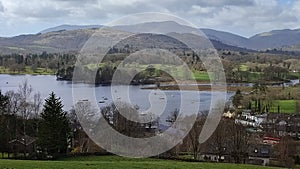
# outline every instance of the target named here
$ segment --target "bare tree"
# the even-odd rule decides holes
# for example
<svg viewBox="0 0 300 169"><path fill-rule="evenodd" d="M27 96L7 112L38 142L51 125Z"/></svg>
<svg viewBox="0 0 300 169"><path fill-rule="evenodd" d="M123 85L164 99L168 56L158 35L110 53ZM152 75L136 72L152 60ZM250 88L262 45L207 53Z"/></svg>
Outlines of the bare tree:
<svg viewBox="0 0 300 169"><path fill-rule="evenodd" d="M168 122L171 128L172 126L175 128L177 127L172 125L174 125L174 124L176 121L179 115L179 111L180 110L176 109L170 113L166 120L167 124ZM180 149L180 145L177 145L175 146L164 154L164 155L168 156L177 157Z"/></svg>
<svg viewBox="0 0 300 169"><path fill-rule="evenodd" d="M18 91L16 93L12 91L7 92L7 95L10 97L9 102L9 111L15 118L17 121L17 116L21 117L22 123L22 130L19 134L25 136L21 139L23 139L25 148L24 149L24 155L26 158L27 154L27 146L26 148L27 142L27 134L28 136L27 129L27 123L28 119L32 118L37 118L40 111L42 102L41 101L40 94L36 94L32 97L33 88L29 84L27 80L25 80L19 87ZM16 131L15 136L17 138L19 133L17 130L17 124L15 121L15 133ZM31 135L35 135L34 133L30 133Z"/></svg>
<svg viewBox="0 0 300 169"><path fill-rule="evenodd" d="M71 110L71 123L73 127L74 139L74 145L79 147L79 151L82 153L86 153L90 151L90 145L91 140L90 139L83 129L83 128L87 128L92 129L96 126L96 122L94 124L92 119L94 119L96 115L96 111L93 107L91 103L87 101L80 101L75 104L73 113Z"/></svg>
<svg viewBox="0 0 300 169"><path fill-rule="evenodd" d="M114 129L123 134L132 137L146 137L155 135L158 125L158 117L156 116L152 113L145 114L141 114L133 107L125 103L118 103L118 107L117 108L115 104L111 104L110 106L105 107L101 109L101 113L104 118ZM126 113L126 117L121 114L125 112ZM134 121L131 120L134 119Z"/></svg>
<svg viewBox="0 0 300 169"><path fill-rule="evenodd" d="M32 112L31 115L34 120L35 125L34 128L35 126L36 135L37 135L39 131L38 132L39 128L39 119L41 111L42 105L42 101L40 93L39 92L35 94L34 93L33 100L33 101L31 105Z"/></svg>
<svg viewBox="0 0 300 169"><path fill-rule="evenodd" d="M41 112L42 105L42 101L40 93L39 92L35 94L34 93L33 100L31 107L32 105L32 112L33 118L39 118L39 116Z"/></svg>
<svg viewBox="0 0 300 169"><path fill-rule="evenodd" d="M285 167L292 168L294 165L294 160L293 158L296 153L295 147L295 142L291 137L287 136L285 137L284 137L280 140L279 144L275 146L275 155L276 157L283 167Z"/></svg>
<svg viewBox="0 0 300 169"><path fill-rule="evenodd" d="M218 157L217 161L221 161L221 157L226 154L228 147L228 143L232 142L231 141L230 135L228 133L229 129L228 122L230 123L229 119L222 119L219 124L217 128L211 137L204 143L203 148L204 149L207 151L212 151L216 153Z"/></svg>
<svg viewBox="0 0 300 169"><path fill-rule="evenodd" d="M9 101L8 110L9 114L14 115L12 116L17 116L18 111L19 113L20 105L20 97L19 93L15 93L14 91L9 91L7 92L6 93L7 97L8 95Z"/></svg>
<svg viewBox="0 0 300 169"><path fill-rule="evenodd" d="M20 115L22 119L23 123L24 146L25 146L24 155L26 158L27 154L27 146L26 134L27 136L26 129L26 123L30 116L30 114L32 109L30 101L31 98L30 97L33 90L31 86L32 85L29 85L27 80L26 80L22 83L24 84L19 85L18 94L19 92L20 98Z"/></svg>
<svg viewBox="0 0 300 169"><path fill-rule="evenodd" d="M237 163L245 163L246 158L248 157L249 139L249 135L246 130L245 127L239 124L237 124L233 121L229 122L228 123L228 131L231 131L229 132L231 143L230 141L229 150L231 151L231 155L234 159L236 164Z"/></svg>
<svg viewBox="0 0 300 169"><path fill-rule="evenodd" d="M10 139L17 138L18 131L18 127L19 125L17 116L20 109L20 96L19 94L14 92L15 91L8 91L7 93L6 91L6 96L8 96L8 114L12 116L12 122L10 130ZM16 155L17 151L13 150L15 154L16 157Z"/></svg>
<svg viewBox="0 0 300 169"><path fill-rule="evenodd" d="M189 132L187 136L187 139L190 144L189 144L191 148L192 153L195 160L198 160L199 158L199 154L201 149L201 143L199 141L199 137L202 130L203 124L204 126L205 119L204 115L198 115L198 116L193 126Z"/></svg>

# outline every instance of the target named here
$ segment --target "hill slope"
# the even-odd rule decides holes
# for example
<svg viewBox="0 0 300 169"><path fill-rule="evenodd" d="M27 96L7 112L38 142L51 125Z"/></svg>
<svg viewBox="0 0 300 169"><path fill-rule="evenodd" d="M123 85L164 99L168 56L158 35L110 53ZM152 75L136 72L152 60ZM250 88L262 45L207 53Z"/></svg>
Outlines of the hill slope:
<svg viewBox="0 0 300 169"><path fill-rule="evenodd" d="M75 51L79 51L87 41L98 29L93 28L89 28L77 29L82 27L71 27L76 30L62 30L45 33L41 33L32 35L22 35L14 37L8 38L0 38L0 54L20 53L24 54L29 53L40 53L45 51L49 53L57 53ZM137 25L125 26L121 26L110 28L111 33L121 33L127 31L130 35L132 31L133 32L147 32L152 33L161 32L167 35L176 31L176 33L181 35L185 41L185 42L189 41L192 43L199 43L200 41L195 40L195 37L192 37L190 32L194 32L199 30L186 26L180 25L174 22L165 22L161 24L159 23L146 23ZM141 38L135 41L133 45L138 46L140 49L144 44L144 47L151 47L150 38L156 38L157 40L151 42L158 47L157 44L163 45L162 41L167 45L173 44L174 48L182 48L182 44L178 43L173 43L171 39L164 35L159 34L156 36L149 36L148 40L146 38ZM213 40L211 41L215 48L219 49L236 50L244 51L244 49L230 45L225 44L217 40ZM171 27L175 27L175 29L170 29ZM109 34L109 30L105 32ZM203 34L199 35L203 37ZM212 45L208 46L212 48ZM158 25L160 27L158 30Z"/></svg>
<svg viewBox="0 0 300 169"><path fill-rule="evenodd" d="M286 29L282 30L274 30L269 32L265 32L260 34L258 34L250 38L249 37L250 42L250 46L253 48L260 49L274 48L278 48L284 46L299 45L300 43L300 29L291 30L289 29Z"/></svg>
<svg viewBox="0 0 300 169"><path fill-rule="evenodd" d="M234 46L245 48L247 48L249 44L249 39L246 38L238 35L222 31L219 31L211 29L199 29L204 33L205 33L208 38L214 40L222 42L222 43Z"/></svg>
<svg viewBox="0 0 300 169"><path fill-rule="evenodd" d="M67 31L74 30L87 29L91 29L95 28L95 29L103 27L100 25L60 25L60 26L49 28L41 31L40 33L44 34L45 33L53 32L58 31L63 31L63 30Z"/></svg>
<svg viewBox="0 0 300 169"><path fill-rule="evenodd" d="M41 31L41 33L29 35L23 35L7 38L0 38L0 54L19 53L40 53L44 51L51 53L62 52L76 51L80 50L91 35L96 32L97 29L104 26L98 25L62 25L57 27L51 28ZM300 45L300 29L290 30L291 29L280 30L276 30L255 35L249 38L244 37L230 33L211 29L200 29L200 35L202 36L205 34L211 41L215 48L220 49L242 51L247 51L247 49L256 50L264 50L268 48L276 48L287 49L287 46L295 46ZM178 33L187 35L195 32L199 32L197 29L170 21L164 22L152 22L133 25L123 25L111 27L118 31L122 31L134 33L144 32L145 33L161 33L165 34L172 33ZM295 48L288 48L289 52Z"/></svg>

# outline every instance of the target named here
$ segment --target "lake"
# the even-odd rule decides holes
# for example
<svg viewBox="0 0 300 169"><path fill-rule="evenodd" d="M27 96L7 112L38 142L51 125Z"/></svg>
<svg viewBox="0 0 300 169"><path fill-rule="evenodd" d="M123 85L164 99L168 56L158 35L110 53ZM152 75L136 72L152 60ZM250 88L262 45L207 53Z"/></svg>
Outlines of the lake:
<svg viewBox="0 0 300 169"><path fill-rule="evenodd" d="M124 97L124 91L129 90L129 98L132 104L138 106L142 112L148 110L155 111L162 108L162 104L166 104L163 107L164 109L162 113L168 114L176 109L182 108L179 106L183 106L189 112L189 107L193 108L192 104L193 105L199 105L199 110L201 111L209 109L211 102L211 95L212 95L210 91L202 91L198 92L194 91L184 91L170 90L166 91L142 89L141 88L146 86L118 86L117 89L111 90L112 86L97 86L89 84L80 83L72 84L72 82L66 81L57 81L55 76L49 75L14 75L0 74L0 90L4 93L10 90L17 91L20 84L27 80L34 90L33 93L40 92L41 96L43 100L49 96L52 91L58 96L62 99L63 104L66 111L70 110L74 104L73 99L72 87L76 92L81 94L75 100L86 100L91 98L88 96L86 91L90 90L94 90L97 102L102 102L97 105L101 107L108 105L112 102L112 95L118 95L117 99L120 99L121 102ZM186 94L184 105L180 105L182 96L182 94ZM232 93L227 93L227 100L234 94ZM193 110L190 110L194 114ZM150 98L151 104L149 101Z"/></svg>

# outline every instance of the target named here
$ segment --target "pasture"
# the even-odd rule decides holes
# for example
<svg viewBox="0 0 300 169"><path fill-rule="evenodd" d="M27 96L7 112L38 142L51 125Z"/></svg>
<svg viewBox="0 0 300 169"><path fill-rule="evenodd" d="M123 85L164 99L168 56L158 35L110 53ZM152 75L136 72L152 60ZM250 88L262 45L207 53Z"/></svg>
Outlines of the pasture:
<svg viewBox="0 0 300 169"><path fill-rule="evenodd" d="M81 157L67 158L55 161L41 161L19 160L0 160L0 168L9 168L20 169L18 168L27 169L37 169L41 168L46 169L54 169L52 168L67 169L71 168L74 169L90 169L94 168L117 169L121 168L124 169L130 169L134 168L139 169L185 169L228 169L228 168L235 169L276 169L273 167L267 167L250 165L234 164L215 163L193 162L187 162L170 160L152 159L139 159L127 158L115 156L89 156L87 157Z"/></svg>

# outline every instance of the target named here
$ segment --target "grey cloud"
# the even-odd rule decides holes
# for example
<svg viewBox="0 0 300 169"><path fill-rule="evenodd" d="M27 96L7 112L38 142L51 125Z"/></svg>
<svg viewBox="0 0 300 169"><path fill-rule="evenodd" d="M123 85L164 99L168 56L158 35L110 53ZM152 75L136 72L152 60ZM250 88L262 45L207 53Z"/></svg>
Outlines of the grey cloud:
<svg viewBox="0 0 300 169"><path fill-rule="evenodd" d="M253 0L220 0L216 1L212 0L211 1L205 0L201 0L199 1L195 1L195 4L205 6L215 6L213 7L219 6L217 7L230 5L233 6L253 6L255 4Z"/></svg>
<svg viewBox="0 0 300 169"><path fill-rule="evenodd" d="M1 1L0 2L0 12L4 12L4 7Z"/></svg>
<svg viewBox="0 0 300 169"><path fill-rule="evenodd" d="M95 3L98 1L96 0L53 0L53 2L66 2L71 3L82 4L91 3Z"/></svg>
<svg viewBox="0 0 300 169"><path fill-rule="evenodd" d="M206 7L213 7L218 8L216 7L233 6L240 6L242 7L247 6L251 6L255 5L254 1L252 0L188 0L190 1L176 0L170 1L166 0L166 1L161 2L162 5L171 11L177 11L175 12L182 11L188 12L188 10L190 10L192 6L197 5L195 6Z"/></svg>
<svg viewBox="0 0 300 169"><path fill-rule="evenodd" d="M200 27L205 27L228 31L245 35L256 33L267 30L275 29L283 27L290 28L300 27L299 21L300 1L297 6L295 1L291 6L283 6L278 4L276 0L210 0L164 0L160 1L146 0L133 1L129 0L108 1L102 0L50 0L40 1L36 0L28 3L19 3L23 0L18 0L12 5L4 1L0 1L0 15L3 10L8 14L4 15L6 22L18 24L18 19L35 18L34 24L42 24L45 20L47 24L53 25L57 22L61 23L83 24L85 23L92 24L103 24L125 15L142 12L164 12L173 14L185 19Z"/></svg>
<svg viewBox="0 0 300 169"><path fill-rule="evenodd" d="M62 1L60 2L80 2L84 3L88 1L98 1L96 0L53 0L58 2Z"/></svg>
<svg viewBox="0 0 300 169"><path fill-rule="evenodd" d="M86 9L85 15L84 17L92 19L103 19L103 20L108 18L108 13L105 11L96 7L89 7L87 11ZM99 23L102 24L104 23Z"/></svg>
<svg viewBox="0 0 300 169"><path fill-rule="evenodd" d="M64 9L57 9L50 7L42 7L32 10L25 9L23 8L19 8L18 11L15 11L15 14L22 17L30 18L54 18L67 16L69 13L69 11Z"/></svg>
<svg viewBox="0 0 300 169"><path fill-rule="evenodd" d="M120 5L108 4L104 4L103 10L104 10L109 13L120 14L130 14L134 13L147 12L155 11L160 7L154 6L151 3L149 4L138 2L136 2L136 3L128 5Z"/></svg>
<svg viewBox="0 0 300 169"><path fill-rule="evenodd" d="M87 4L97 3L99 1L97 0L53 0L53 2L63 3L67 3L72 6L72 5L79 6L83 6Z"/></svg>
<svg viewBox="0 0 300 169"><path fill-rule="evenodd" d="M299 22L297 22L297 13L293 12L289 12L290 10L289 8L278 5L267 5L269 4L261 5L257 4L249 7L225 7L221 8L220 12L215 14L214 17L208 19L203 22L209 23L208 20L214 21L213 24L210 24L209 27L217 28L218 27L228 30L232 32L250 36L260 32L269 31L275 29L291 28L291 26L296 24L299 28Z"/></svg>

